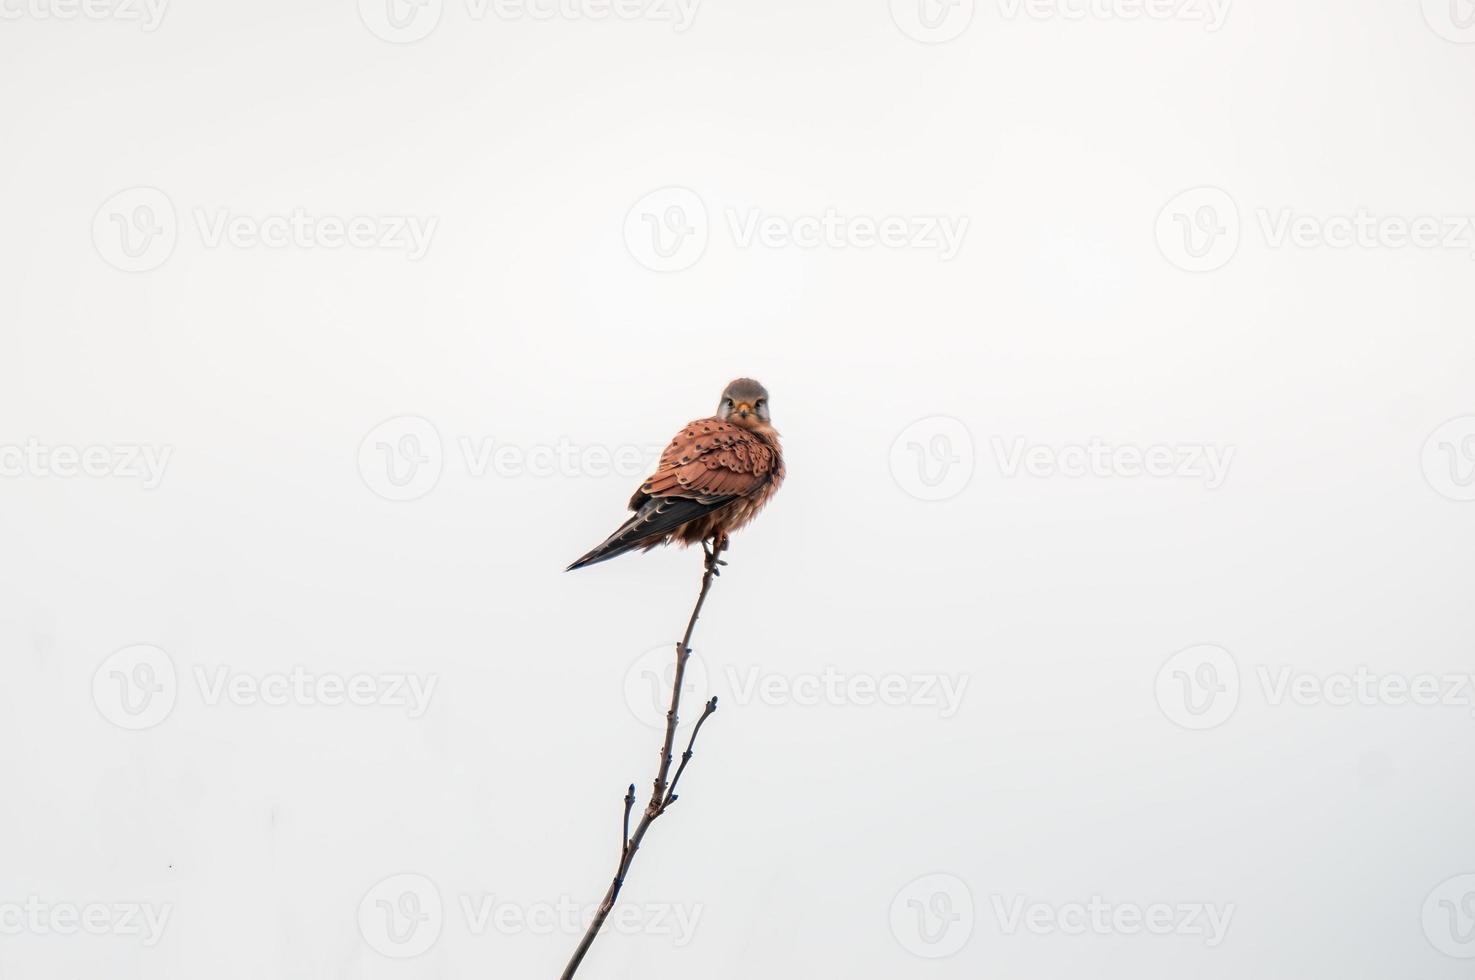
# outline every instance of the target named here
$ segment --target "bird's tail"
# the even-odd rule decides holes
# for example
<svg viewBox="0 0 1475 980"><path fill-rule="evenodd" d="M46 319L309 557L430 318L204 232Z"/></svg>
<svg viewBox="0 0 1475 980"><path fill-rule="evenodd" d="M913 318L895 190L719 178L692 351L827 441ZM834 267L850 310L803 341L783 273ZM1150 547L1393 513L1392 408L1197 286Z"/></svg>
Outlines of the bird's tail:
<svg viewBox="0 0 1475 980"><path fill-rule="evenodd" d="M644 522L638 513L619 528L603 542L571 564L565 571L570 571L602 562L619 556L646 544L645 535L637 533L644 529L640 527Z"/></svg>
<svg viewBox="0 0 1475 980"><path fill-rule="evenodd" d="M636 513L602 543L569 566L567 570L573 570L608 560L638 548L653 548L672 532L691 521L723 506L730 501L732 497L705 497L701 498L661 497L648 499Z"/></svg>

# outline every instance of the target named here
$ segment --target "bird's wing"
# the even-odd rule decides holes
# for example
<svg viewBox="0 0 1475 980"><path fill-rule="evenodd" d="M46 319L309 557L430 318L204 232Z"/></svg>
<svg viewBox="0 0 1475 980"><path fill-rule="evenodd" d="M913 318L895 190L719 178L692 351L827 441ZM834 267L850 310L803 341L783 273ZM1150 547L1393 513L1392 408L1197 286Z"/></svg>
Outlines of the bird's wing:
<svg viewBox="0 0 1475 980"><path fill-rule="evenodd" d="M762 438L750 431L715 418L690 422L663 451L659 468L642 486L638 496L687 498L706 503L722 502L751 494L767 483L775 466L775 451Z"/></svg>

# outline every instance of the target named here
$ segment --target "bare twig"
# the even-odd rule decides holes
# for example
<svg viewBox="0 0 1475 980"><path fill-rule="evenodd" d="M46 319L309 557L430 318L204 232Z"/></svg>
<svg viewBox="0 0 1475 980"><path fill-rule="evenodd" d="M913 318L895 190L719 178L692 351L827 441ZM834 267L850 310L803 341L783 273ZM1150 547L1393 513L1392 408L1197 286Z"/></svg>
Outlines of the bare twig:
<svg viewBox="0 0 1475 980"><path fill-rule="evenodd" d="M693 755L693 749L696 738L703 724L717 709L717 697L713 696L707 703L703 713L694 727L686 751L682 754L681 761L672 780L661 808L662 812L677 800L677 796L675 791L682 774Z"/></svg>
<svg viewBox="0 0 1475 980"><path fill-rule="evenodd" d="M676 800L675 788L693 754L694 743L702 725L717 709L717 697L711 698L695 726L674 778L667 782L673 759L672 755L686 665L691 653L690 643L694 628L714 578L725 563L719 559L726 542L718 538L709 550L703 541L706 558L700 592L683 636L676 650L675 673L658 771L653 783L652 795L633 834L628 830L635 797L634 784L630 785L624 800L623 836L620 861L613 879L592 921L561 976L561 980L570 980L575 974L614 906L636 853L651 824Z"/></svg>
<svg viewBox="0 0 1475 980"><path fill-rule="evenodd" d="M622 865L629 850L630 829L630 818L635 800L635 783L630 783L624 801L621 860Z"/></svg>

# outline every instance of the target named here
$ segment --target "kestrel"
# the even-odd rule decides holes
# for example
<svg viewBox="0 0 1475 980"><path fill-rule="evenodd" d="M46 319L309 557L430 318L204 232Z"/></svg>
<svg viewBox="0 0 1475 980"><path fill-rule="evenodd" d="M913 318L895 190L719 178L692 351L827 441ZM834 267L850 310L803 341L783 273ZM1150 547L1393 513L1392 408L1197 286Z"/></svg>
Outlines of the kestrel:
<svg viewBox="0 0 1475 980"><path fill-rule="evenodd" d="M642 483L628 504L634 515L601 544L569 566L571 570L602 562L638 548L647 551L665 543L701 544L711 559L726 546L728 536L751 521L778 489L785 475L778 433L771 427L768 392L759 382L741 377L725 387L715 416L690 422L663 451L658 469Z"/></svg>

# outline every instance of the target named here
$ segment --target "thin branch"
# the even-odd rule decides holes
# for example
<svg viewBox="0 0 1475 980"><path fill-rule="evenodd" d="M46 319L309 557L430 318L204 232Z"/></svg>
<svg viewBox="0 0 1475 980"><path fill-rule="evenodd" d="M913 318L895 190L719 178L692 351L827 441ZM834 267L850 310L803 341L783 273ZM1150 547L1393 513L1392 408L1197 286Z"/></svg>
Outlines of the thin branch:
<svg viewBox="0 0 1475 980"><path fill-rule="evenodd" d="M624 801L623 824L622 834L621 867L629 850L630 828L630 818L635 800L635 783L630 783Z"/></svg>
<svg viewBox="0 0 1475 980"><path fill-rule="evenodd" d="M625 795L624 830L620 861L615 875L592 921L561 976L561 980L570 980L575 974L614 906L636 853L651 824L676 798L674 792L677 783L692 755L695 739L703 723L716 710L717 699L712 697L695 727L674 778L667 782L673 760L672 755L686 665L691 653L690 643L696 623L714 578L725 563L719 559L726 542L720 538L714 541L710 552L703 541L706 558L700 592L683 636L676 650L675 673L658 771L654 780L652 796L633 834L629 833L629 821L634 802L634 784Z"/></svg>
<svg viewBox="0 0 1475 980"><path fill-rule="evenodd" d="M681 757L681 761L673 777L661 808L662 812L677 800L676 789L682 774L693 755L694 744L702 726L705 722L717 709L718 698L714 695L707 703L704 711L694 727L687 748Z"/></svg>

